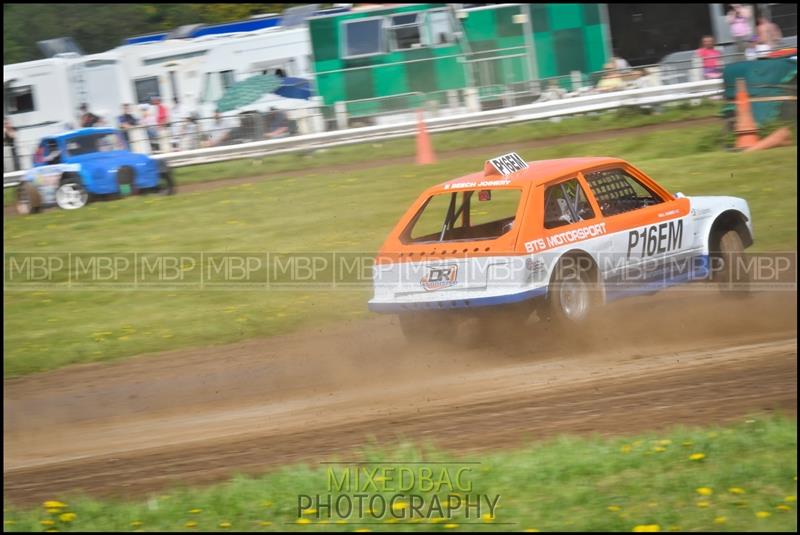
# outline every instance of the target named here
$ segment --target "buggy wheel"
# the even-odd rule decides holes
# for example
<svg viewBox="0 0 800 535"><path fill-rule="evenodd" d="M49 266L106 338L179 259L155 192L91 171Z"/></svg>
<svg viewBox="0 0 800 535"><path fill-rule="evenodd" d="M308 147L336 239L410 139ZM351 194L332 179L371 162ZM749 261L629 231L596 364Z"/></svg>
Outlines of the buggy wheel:
<svg viewBox="0 0 800 535"><path fill-rule="evenodd" d="M17 188L17 199L16 208L18 213L24 215L38 213L41 208L41 197L37 188L31 182L22 182Z"/></svg>
<svg viewBox="0 0 800 535"><path fill-rule="evenodd" d="M56 202L59 207L66 210L80 209L87 204L89 196L87 191L80 182L78 178L73 177L63 178L56 192Z"/></svg>

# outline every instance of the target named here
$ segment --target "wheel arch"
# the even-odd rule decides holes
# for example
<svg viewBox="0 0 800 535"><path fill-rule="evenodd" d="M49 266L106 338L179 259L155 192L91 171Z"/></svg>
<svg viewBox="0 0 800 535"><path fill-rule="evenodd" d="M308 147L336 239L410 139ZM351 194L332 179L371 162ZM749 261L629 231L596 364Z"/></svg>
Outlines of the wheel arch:
<svg viewBox="0 0 800 535"><path fill-rule="evenodd" d="M729 209L717 215L709 228L707 239L707 243L709 254L719 249L719 242L723 234L728 231L732 230L736 231L739 235L745 248L750 247L754 242L752 234L748 225L749 220L747 216L739 210L733 209Z"/></svg>

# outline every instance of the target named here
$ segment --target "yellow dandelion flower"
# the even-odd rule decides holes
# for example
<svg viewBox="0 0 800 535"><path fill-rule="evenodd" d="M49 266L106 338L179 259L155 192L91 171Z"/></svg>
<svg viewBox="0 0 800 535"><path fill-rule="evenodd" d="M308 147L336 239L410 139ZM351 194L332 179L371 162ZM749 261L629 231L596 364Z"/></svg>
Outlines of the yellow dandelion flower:
<svg viewBox="0 0 800 535"><path fill-rule="evenodd" d="M617 512L621 510L621 507L616 505L611 505L607 507L608 511L613 512Z"/></svg>
<svg viewBox="0 0 800 535"><path fill-rule="evenodd" d="M385 520L384 519L384 523L389 524L393 524L398 522L398 519L393 517Z"/></svg>
<svg viewBox="0 0 800 535"><path fill-rule="evenodd" d="M727 517L723 516L719 516L715 518L713 522L716 524L722 524L726 523L727 519Z"/></svg>
<svg viewBox="0 0 800 535"><path fill-rule="evenodd" d="M709 501L705 500L701 500L697 502L696 501L696 505L701 508L706 508L710 506L711 505Z"/></svg>
<svg viewBox="0 0 800 535"><path fill-rule="evenodd" d="M195 521L189 521L185 523L185 527L189 528L193 528L197 527L197 522Z"/></svg>
<svg viewBox="0 0 800 535"><path fill-rule="evenodd" d="M347 524L347 521L345 520L336 520L335 523L340 525Z"/></svg>
<svg viewBox="0 0 800 535"><path fill-rule="evenodd" d="M72 512L67 512L60 515L59 518L62 522L68 523L74 521L77 517L76 513Z"/></svg>
<svg viewBox="0 0 800 535"><path fill-rule="evenodd" d="M361 528L354 530L354 532L370 532L371 530L367 528Z"/></svg>
<svg viewBox="0 0 800 535"><path fill-rule="evenodd" d="M142 522L137 520L130 523L131 527L136 528L140 527L144 524Z"/></svg>
<svg viewBox="0 0 800 535"><path fill-rule="evenodd" d="M43 526L50 526L54 525L54 521L49 519L43 519L45 520L41 520L40 523Z"/></svg>
<svg viewBox="0 0 800 535"><path fill-rule="evenodd" d="M756 512L756 517L760 519L764 519L769 517L770 515L771 517L771 513L767 511L760 511Z"/></svg>
<svg viewBox="0 0 800 535"><path fill-rule="evenodd" d="M653 450L654 452L659 453L666 451L665 447L657 446L653 448Z"/></svg>
<svg viewBox="0 0 800 535"><path fill-rule="evenodd" d="M229 522L220 522L219 525L219 527L223 529L227 529L231 527L231 523Z"/></svg>
<svg viewBox="0 0 800 535"><path fill-rule="evenodd" d="M658 441L658 444L662 446L667 446L672 444L672 441L669 439L663 439Z"/></svg>
<svg viewBox="0 0 800 535"><path fill-rule="evenodd" d="M459 525L455 523L448 523L443 526L446 529L453 529L458 528Z"/></svg>
<svg viewBox="0 0 800 535"><path fill-rule="evenodd" d="M683 443L682 441L682 446L686 447L690 447L693 446L693 442L691 441L684 441Z"/></svg>
<svg viewBox="0 0 800 535"><path fill-rule="evenodd" d="M745 489L738 487L732 487L728 489L728 493L739 495L746 493Z"/></svg>
<svg viewBox="0 0 800 535"><path fill-rule="evenodd" d="M660 532L660 526L657 524L651 524L649 525L638 525L633 528L632 532Z"/></svg>
<svg viewBox="0 0 800 535"><path fill-rule="evenodd" d="M481 519L485 522L491 522L494 520L494 516L490 513L485 513L481 515Z"/></svg>
<svg viewBox="0 0 800 535"><path fill-rule="evenodd" d="M703 496L709 496L713 494L713 489L712 489L708 487L700 487L696 489L697 493Z"/></svg>
<svg viewBox="0 0 800 535"><path fill-rule="evenodd" d="M297 524L310 524L311 522L312 521L306 518L298 518L296 521Z"/></svg>
<svg viewBox="0 0 800 535"><path fill-rule="evenodd" d="M780 504L775 507L778 509L784 511L790 511L791 509L791 507L785 504Z"/></svg>
<svg viewBox="0 0 800 535"><path fill-rule="evenodd" d="M48 513L53 514L57 514L61 512L62 510L63 509L55 508L48 508L47 511Z"/></svg>
<svg viewBox="0 0 800 535"><path fill-rule="evenodd" d="M64 503L59 501L53 500L48 500L43 503L43 506L48 509L55 508L64 508L68 505Z"/></svg>
<svg viewBox="0 0 800 535"><path fill-rule="evenodd" d="M429 522L434 523L440 523L444 521L445 519L442 517L434 517L429 519Z"/></svg>
<svg viewBox="0 0 800 535"><path fill-rule="evenodd" d="M632 449L632 447L631 446L626 444L627 445L623 445L620 449L621 453L629 453Z"/></svg>
<svg viewBox="0 0 800 535"><path fill-rule="evenodd" d="M202 512L202 509L198 508L194 508L188 511L190 512L188 513L193 514L198 514Z"/></svg>
<svg viewBox="0 0 800 535"><path fill-rule="evenodd" d="M695 452L697 453L693 453L689 456L689 460L694 461L700 461L706 458L705 454L700 452Z"/></svg>
<svg viewBox="0 0 800 535"><path fill-rule="evenodd" d="M785 502L791 503L796 502L796 496L792 495L788 496L787 495L784 499Z"/></svg>
<svg viewBox="0 0 800 535"><path fill-rule="evenodd" d="M527 532L538 532L541 530L534 528L528 528L523 531Z"/></svg>
<svg viewBox="0 0 800 535"><path fill-rule="evenodd" d="M317 513L317 510L314 508L309 508L304 511L304 514L313 514Z"/></svg>
<svg viewBox="0 0 800 535"><path fill-rule="evenodd" d="M59 530L55 528L49 528L45 531L48 532L59 532Z"/></svg>

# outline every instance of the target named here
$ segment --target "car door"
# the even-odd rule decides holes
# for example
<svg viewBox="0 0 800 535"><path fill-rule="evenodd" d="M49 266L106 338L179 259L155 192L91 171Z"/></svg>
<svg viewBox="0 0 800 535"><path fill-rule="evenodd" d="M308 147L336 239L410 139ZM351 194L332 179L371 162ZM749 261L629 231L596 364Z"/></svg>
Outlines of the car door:
<svg viewBox="0 0 800 535"><path fill-rule="evenodd" d="M625 293L647 289L657 289L661 286L680 281L693 273L697 267L692 255L694 242L689 200L685 198L675 198L640 171L631 166L616 165L585 172L583 176L606 224L607 237L598 260L605 281L607 297L613 299L617 292Z"/></svg>

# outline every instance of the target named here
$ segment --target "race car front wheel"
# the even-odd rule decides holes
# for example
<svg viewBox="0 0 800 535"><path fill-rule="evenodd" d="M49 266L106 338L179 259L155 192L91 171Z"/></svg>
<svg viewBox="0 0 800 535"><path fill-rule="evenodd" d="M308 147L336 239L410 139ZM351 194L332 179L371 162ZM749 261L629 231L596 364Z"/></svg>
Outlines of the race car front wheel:
<svg viewBox="0 0 800 535"><path fill-rule="evenodd" d="M29 182L22 182L17 188L17 201L16 206L18 213L24 215L38 213L41 208L41 197L36 187Z"/></svg>
<svg viewBox="0 0 800 535"><path fill-rule="evenodd" d="M88 192L76 178L65 178L56 191L56 202L59 207L66 210L80 209L87 204L89 196Z"/></svg>
<svg viewBox="0 0 800 535"><path fill-rule="evenodd" d="M714 279L719 285L720 291L725 295L736 297L746 296L750 291L750 273L742 259L744 252L744 246L739 233L734 230L728 230L720 236L719 243L716 251L712 253L712 271Z"/></svg>

